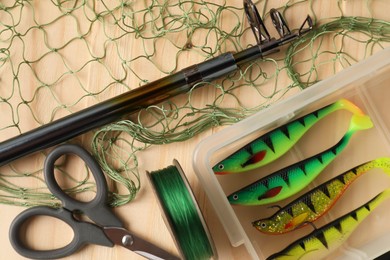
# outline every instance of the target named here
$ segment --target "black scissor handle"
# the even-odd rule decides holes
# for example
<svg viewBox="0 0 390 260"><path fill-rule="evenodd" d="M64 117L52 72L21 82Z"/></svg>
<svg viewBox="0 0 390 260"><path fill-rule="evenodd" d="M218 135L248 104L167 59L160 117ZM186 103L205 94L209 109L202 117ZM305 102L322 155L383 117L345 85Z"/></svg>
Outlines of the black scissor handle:
<svg viewBox="0 0 390 260"><path fill-rule="evenodd" d="M91 155L84 149L76 145L66 144L56 147L47 157L44 164L44 172L45 180L49 189L62 203L62 207L70 211L80 211L87 215L92 220L101 226L111 226L122 227L122 223L109 209L107 205L107 199L108 189L106 180L99 165ZM55 161L65 154L73 154L79 156L87 165L91 171L96 183L96 195L91 201L87 202L78 201L64 192L57 182L54 175Z"/></svg>
<svg viewBox="0 0 390 260"><path fill-rule="evenodd" d="M71 255L82 247L87 244L94 244L111 247L114 245L105 235L102 229L92 224L75 220L72 213L62 208L56 209L44 206L39 206L37 207L33 207L26 210L19 214L12 222L9 233L10 242L14 249L21 255L28 258L37 259L51 259L60 258ZM72 228L74 235L72 241L67 245L58 249L48 250L37 250L29 248L22 240L22 228L24 223L28 220L37 216L50 216L61 220L66 223Z"/></svg>

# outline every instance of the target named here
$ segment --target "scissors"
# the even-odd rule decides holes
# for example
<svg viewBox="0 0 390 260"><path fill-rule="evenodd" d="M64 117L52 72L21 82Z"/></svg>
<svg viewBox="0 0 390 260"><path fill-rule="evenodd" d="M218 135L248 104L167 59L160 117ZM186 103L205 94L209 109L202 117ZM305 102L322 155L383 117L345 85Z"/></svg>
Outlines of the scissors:
<svg viewBox="0 0 390 260"><path fill-rule="evenodd" d="M71 255L82 247L87 244L93 244L111 247L117 244L149 259L181 259L173 255L132 233L124 228L122 223L107 206L107 198L108 190L106 180L98 164L88 152L79 146L67 144L56 148L47 156L44 166L44 172L45 180L49 189L62 203L62 207L58 209L42 206L29 208L18 215L11 224L9 235L11 243L15 250L22 256L35 259L47 259L60 258ZM87 202L79 201L67 195L56 182L54 174L55 160L66 154L74 154L80 157L87 165L90 169L96 182L96 195L91 201ZM48 250L35 250L28 247L21 239L21 233L23 224L31 218L42 215L56 218L68 224L73 230L74 236L71 242L67 245L58 249ZM87 215L95 224L75 219L72 213L80 211Z"/></svg>

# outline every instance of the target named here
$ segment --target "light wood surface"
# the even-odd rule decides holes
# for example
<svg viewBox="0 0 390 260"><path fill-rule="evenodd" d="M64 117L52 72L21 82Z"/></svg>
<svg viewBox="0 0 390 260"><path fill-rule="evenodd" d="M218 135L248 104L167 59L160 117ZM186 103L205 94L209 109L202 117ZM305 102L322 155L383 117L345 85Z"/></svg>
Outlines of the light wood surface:
<svg viewBox="0 0 390 260"><path fill-rule="evenodd" d="M182 166L194 191L204 215L217 248L219 259L248 259L248 255L244 247L232 247L211 205L200 186L191 166L192 154L196 145L205 137L210 135L219 128L201 134L186 142L159 146L154 146L139 155L139 160L142 188L136 199L130 203L114 210L124 222L127 228L142 236L152 242L173 253L178 253L173 241L160 215L161 213L144 172L160 169L172 164L172 160L176 158ZM366 1L360 0L346 0L344 1L314 1L313 7L318 19L332 17L340 15L339 8L343 9L346 15L357 16L369 16L366 5L369 1L374 17L386 19L390 5L387 0ZM72 232L68 227L52 219L42 217L36 220L26 236L39 248L48 248L63 245L72 238ZM1 251L0 255L2 259L24 259L14 251L9 242L8 231L11 222L16 215L25 208L6 205L0 205L0 233ZM120 247L108 248L90 245L66 259L144 259L136 254ZM93 92L100 90L99 86L105 81L99 67L92 65L87 76L87 90ZM127 38L121 41L119 47L122 54L126 57L139 53L143 46L139 45L135 39ZM44 70L49 80L51 74L55 75L59 67L64 65L57 60L53 59L40 64L38 69ZM49 40L61 42L64 38L72 34L72 26L63 23L63 31L50 32ZM49 1L35 1L34 4L38 13L35 14L38 19L49 19L50 15L46 10ZM140 72L146 78L153 80L159 79L162 75L159 71L144 69L141 64L135 64L133 69ZM202 61L202 57L190 53L180 57L179 64L182 68ZM299 13L293 13L287 12L289 24L298 25L310 10L302 8ZM163 44L158 49L160 59L167 61L165 65L169 67L169 60L177 54ZM43 99L33 105L32 109L43 111L51 111L54 105L50 99ZM67 62L75 64L82 62L84 49L75 47ZM43 162L28 158L18 160L18 165L24 169L35 168ZM58 93L66 100L67 96L71 101L78 93L70 86L77 82L68 81L69 89ZM213 95L208 88L199 91L195 97L202 104ZM26 84L25 95L29 95L37 86L33 79L24 78L20 84ZM102 100L124 92L126 88L118 86L98 98ZM36 121L23 118L21 125L23 132L37 127ZM35 44L36 48L26 55L40 55L45 47L36 44L37 39L31 38L31 42L25 44ZM119 64L117 68L113 68L113 73L122 73L117 55L108 55L107 60L112 64ZM96 51L99 51L101 28L96 28L91 32L95 35ZM98 100L86 99L73 110L89 106ZM49 113L39 112L41 122L48 122ZM129 79L128 85L139 85L138 79ZM279 6L291 1L273 1L272 5ZM28 109L21 107L21 112L25 114L27 118L31 115ZM55 115L58 118L68 113L66 110L61 110ZM78 139L89 148L88 137ZM364 50L347 50L354 54L364 53ZM226 1L239 7L242 1ZM255 41L251 36L245 40L249 43ZM279 85L284 83L284 74L279 80ZM229 19L225 19L222 24L229 24ZM244 97L250 102L251 96ZM8 136L1 136L4 141ZM186 95L177 99L185 99ZM8 169L0 168L3 172ZM0 111L1 115L7 111ZM15 133L9 133L10 137Z"/></svg>

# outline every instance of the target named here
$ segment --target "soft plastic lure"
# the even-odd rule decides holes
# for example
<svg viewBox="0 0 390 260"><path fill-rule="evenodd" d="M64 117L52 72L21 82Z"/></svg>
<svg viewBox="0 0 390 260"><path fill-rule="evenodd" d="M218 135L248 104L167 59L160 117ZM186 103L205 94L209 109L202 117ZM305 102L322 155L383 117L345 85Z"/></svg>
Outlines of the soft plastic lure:
<svg viewBox="0 0 390 260"><path fill-rule="evenodd" d="M390 158L385 157L383 158L379 158L360 165L346 172L335 177L304 194L276 212L269 218L257 220L252 223L255 228L261 232L269 234L282 234L303 226L309 222L313 222L325 214L336 202L348 187L360 176L374 168L380 168L390 176Z"/></svg>
<svg viewBox="0 0 390 260"><path fill-rule="evenodd" d="M287 152L307 131L321 119L330 114L338 110L345 109L357 115L363 115L363 112L356 105L345 99L341 99L334 103L309 114L280 127L275 129L268 133L254 140L215 165L213 168L214 174L223 174L243 172L254 169L267 164L275 160Z"/></svg>
<svg viewBox="0 0 390 260"><path fill-rule="evenodd" d="M337 156L347 145L352 136L356 131L371 128L373 125L371 119L367 116L353 115L351 119L350 125L348 130L341 140L334 146L318 154L275 172L239 190L228 196L228 199L231 204L248 205L262 205L276 202L289 197L295 194L307 186L311 181L315 179L322 170L334 160Z"/></svg>
<svg viewBox="0 0 390 260"><path fill-rule="evenodd" d="M281 251L268 257L267 260L285 260L308 259L322 259L340 246L350 235L361 222L378 206L385 200L390 197L390 189L387 189L365 204L360 207L341 217L320 228L315 230L308 235L294 242Z"/></svg>

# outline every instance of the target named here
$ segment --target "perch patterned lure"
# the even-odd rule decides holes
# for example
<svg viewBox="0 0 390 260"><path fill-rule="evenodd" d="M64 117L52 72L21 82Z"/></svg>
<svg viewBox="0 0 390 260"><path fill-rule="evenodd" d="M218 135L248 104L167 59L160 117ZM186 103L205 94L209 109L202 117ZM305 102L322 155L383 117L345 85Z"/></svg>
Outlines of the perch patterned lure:
<svg viewBox="0 0 390 260"><path fill-rule="evenodd" d="M379 158L358 166L344 173L337 176L306 193L279 210L270 217L268 218L257 220L252 223L255 228L261 232L269 234L282 234L303 226L309 222L313 222L325 214L336 202L348 187L360 176L374 168L381 168L386 174L390 175L390 158L385 157L383 158Z"/></svg>
<svg viewBox="0 0 390 260"><path fill-rule="evenodd" d="M347 132L337 144L330 148L318 154L275 172L235 192L228 196L228 199L231 204L246 205L262 205L276 202L289 197L295 194L304 188L317 177L320 172L336 158L338 154L342 152L355 132L359 130L370 129L373 125L371 119L367 116L353 115Z"/></svg>
<svg viewBox="0 0 390 260"><path fill-rule="evenodd" d="M330 114L338 110L344 109L358 115L363 115L362 110L346 99L341 99L336 102L311 113L295 120L264 135L254 140L215 165L213 168L214 173L222 175L223 174L243 172L254 169L267 164L275 160L287 152L308 130L320 120Z"/></svg>
<svg viewBox="0 0 390 260"><path fill-rule="evenodd" d="M315 230L306 236L294 242L281 251L268 257L267 260L285 260L308 259L322 259L340 246L351 234L362 221L378 206L385 200L390 197L390 189L387 189L362 206L339 218L320 228Z"/></svg>

